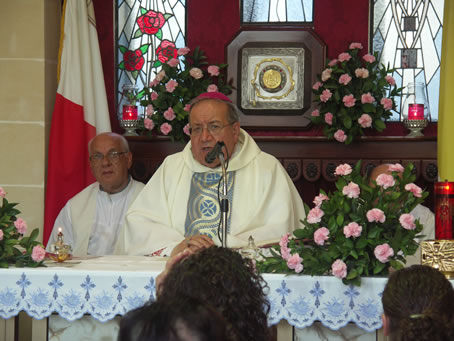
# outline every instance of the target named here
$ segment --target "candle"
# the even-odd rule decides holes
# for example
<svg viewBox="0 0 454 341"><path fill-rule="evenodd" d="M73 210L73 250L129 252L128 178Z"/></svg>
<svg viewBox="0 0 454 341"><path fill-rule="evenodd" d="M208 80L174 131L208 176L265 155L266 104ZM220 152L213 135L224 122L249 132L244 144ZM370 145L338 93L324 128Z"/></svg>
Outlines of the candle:
<svg viewBox="0 0 454 341"><path fill-rule="evenodd" d="M454 190L454 182L449 182L445 180L444 182L437 182L434 187L435 191L435 221L436 229L435 233L436 239L452 239L454 230L453 229L453 222Z"/></svg>
<svg viewBox="0 0 454 341"><path fill-rule="evenodd" d="M423 120L424 118L424 105L422 104L409 104L408 115L408 120Z"/></svg>
<svg viewBox="0 0 454 341"><path fill-rule="evenodd" d="M62 234L62 227L58 227L58 233L59 235Z"/></svg>
<svg viewBox="0 0 454 341"><path fill-rule="evenodd" d="M138 110L137 106L133 105L123 105L122 119L125 120L137 120L138 118Z"/></svg>

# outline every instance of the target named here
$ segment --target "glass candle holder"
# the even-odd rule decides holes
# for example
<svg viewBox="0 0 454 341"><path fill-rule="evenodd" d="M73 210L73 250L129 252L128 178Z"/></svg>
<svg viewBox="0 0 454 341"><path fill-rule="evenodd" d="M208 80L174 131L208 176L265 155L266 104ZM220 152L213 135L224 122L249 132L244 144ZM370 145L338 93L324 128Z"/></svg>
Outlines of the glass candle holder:
<svg viewBox="0 0 454 341"><path fill-rule="evenodd" d="M403 122L406 128L410 130L408 136L412 137L423 136L421 131L427 126L430 115L426 94L426 89L424 83L409 83L407 86L407 92L404 98L402 109Z"/></svg>
<svg viewBox="0 0 454 341"><path fill-rule="evenodd" d="M129 85L124 85L123 87L122 96L119 103L119 107L118 114L119 122L121 127L127 131L123 134L126 136L137 136L136 130L138 126L139 112L137 102L138 102L137 95L137 87L131 84Z"/></svg>
<svg viewBox="0 0 454 341"><path fill-rule="evenodd" d="M453 239L454 230L453 227L454 203L454 182L450 182L445 180L444 182L437 182L434 184L435 202L435 237L438 241L438 239Z"/></svg>
<svg viewBox="0 0 454 341"><path fill-rule="evenodd" d="M70 245L65 243L63 239L63 235L61 227L58 230L57 241L53 244L51 246L51 252L49 255L50 258L57 262L63 262L71 257L71 253L72 249Z"/></svg>

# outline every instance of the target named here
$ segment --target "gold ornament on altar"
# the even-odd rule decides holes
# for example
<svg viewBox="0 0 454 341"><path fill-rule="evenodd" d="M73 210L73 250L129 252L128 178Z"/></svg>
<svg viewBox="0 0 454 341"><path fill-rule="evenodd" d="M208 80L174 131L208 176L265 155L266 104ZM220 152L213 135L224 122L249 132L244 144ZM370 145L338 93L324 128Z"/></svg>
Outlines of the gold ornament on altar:
<svg viewBox="0 0 454 341"><path fill-rule="evenodd" d="M421 242L421 264L430 266L440 271L449 279L454 278L454 240L428 240Z"/></svg>
<svg viewBox="0 0 454 341"><path fill-rule="evenodd" d="M65 243L63 239L63 235L61 226L58 229L57 241L53 244L51 246L51 252L53 252L49 254L49 257L55 261L60 263L63 262L71 257L71 253L72 249L70 245Z"/></svg>

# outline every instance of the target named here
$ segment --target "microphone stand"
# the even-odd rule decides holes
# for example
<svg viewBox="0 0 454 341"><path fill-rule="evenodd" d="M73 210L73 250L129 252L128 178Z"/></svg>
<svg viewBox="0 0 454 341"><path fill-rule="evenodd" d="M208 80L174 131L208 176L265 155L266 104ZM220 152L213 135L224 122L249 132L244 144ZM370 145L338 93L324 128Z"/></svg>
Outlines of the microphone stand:
<svg viewBox="0 0 454 341"><path fill-rule="evenodd" d="M222 247L227 248L227 219L229 207L229 203L227 195L227 176L226 172L225 161L223 153L220 153L218 157L221 163L223 181L222 198L220 204L221 215L221 219Z"/></svg>

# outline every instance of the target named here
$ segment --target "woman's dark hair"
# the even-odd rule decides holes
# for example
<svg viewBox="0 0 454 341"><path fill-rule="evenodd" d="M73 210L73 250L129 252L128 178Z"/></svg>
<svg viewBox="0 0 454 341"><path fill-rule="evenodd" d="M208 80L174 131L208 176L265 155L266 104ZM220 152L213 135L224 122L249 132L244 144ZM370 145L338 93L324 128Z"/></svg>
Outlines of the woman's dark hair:
<svg viewBox="0 0 454 341"><path fill-rule="evenodd" d="M118 341L210 341L214 340L227 341L232 341L227 338L225 321L219 313L214 309L201 303L200 301L193 298L184 297L180 297L164 301L160 300L148 303L144 306L128 312L120 321L120 329L118 337Z"/></svg>
<svg viewBox="0 0 454 341"><path fill-rule="evenodd" d="M222 315L228 324L229 334L232 339L243 340L269 340L269 330L267 324L267 315L270 308L264 292L266 284L261 276L256 273L249 259L244 259L237 251L214 246L196 253L174 266L164 280L158 300L182 296L191 296L211 305Z"/></svg>
<svg viewBox="0 0 454 341"><path fill-rule="evenodd" d="M389 318L389 330L392 341L409 341L413 340L424 341L444 341L453 339L454 309L454 291L452 286L442 273L435 269L428 266L417 265L399 270L391 274L384 290L382 300L385 316Z"/></svg>

